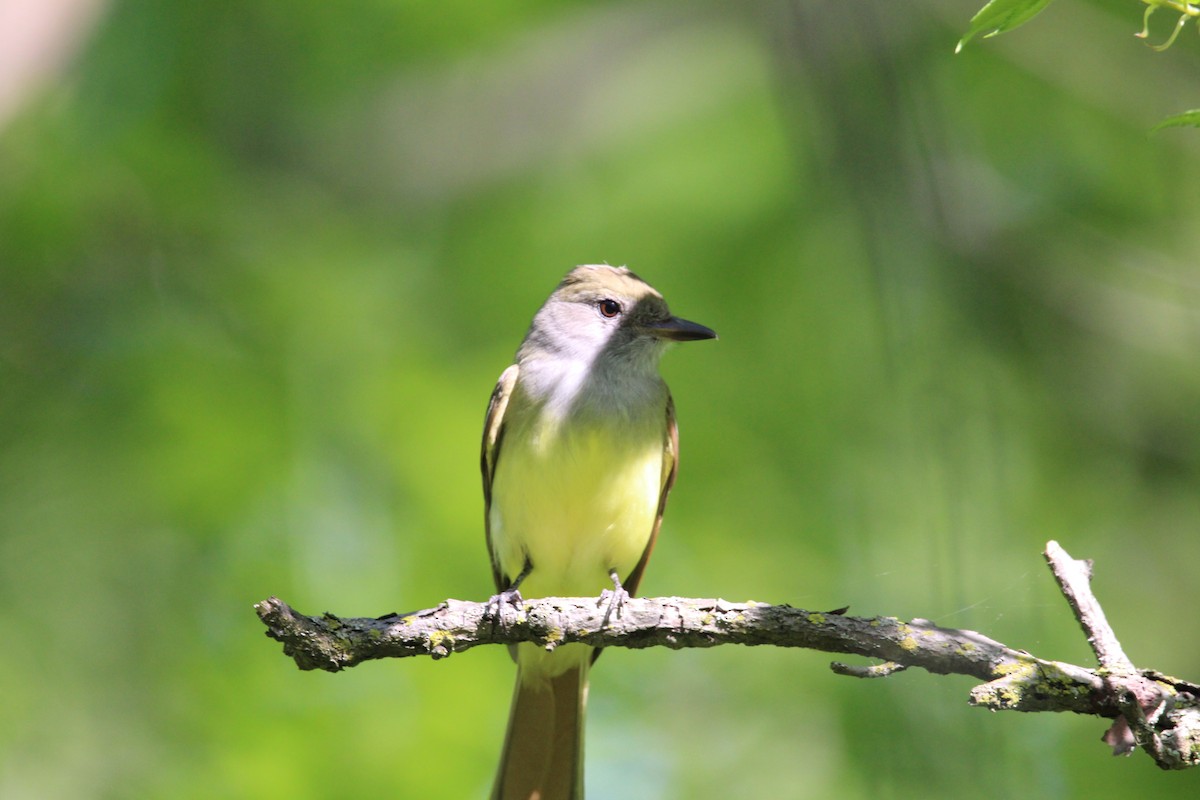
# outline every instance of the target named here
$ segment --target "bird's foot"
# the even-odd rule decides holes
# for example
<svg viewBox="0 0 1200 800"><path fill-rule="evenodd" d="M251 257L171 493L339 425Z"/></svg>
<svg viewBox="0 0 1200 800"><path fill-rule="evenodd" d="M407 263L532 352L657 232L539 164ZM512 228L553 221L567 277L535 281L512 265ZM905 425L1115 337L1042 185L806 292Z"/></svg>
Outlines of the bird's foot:
<svg viewBox="0 0 1200 800"><path fill-rule="evenodd" d="M484 616L492 618L493 622L499 622L504 604L519 609L525 602L518 588L514 585L512 588L499 592L488 599L485 605Z"/></svg>
<svg viewBox="0 0 1200 800"><path fill-rule="evenodd" d="M492 617L494 623L499 621L502 609L505 604L510 605L518 609L525 603L519 589L520 585L532 570L532 564L527 560L521 572L508 588L499 592L491 597L485 605L485 617Z"/></svg>
<svg viewBox="0 0 1200 800"><path fill-rule="evenodd" d="M597 600L597 608L607 602L608 606L603 617L602 626L607 626L614 615L620 616L621 607L630 599L630 594L624 588L615 569L611 569L608 574L614 585L613 589L604 589Z"/></svg>

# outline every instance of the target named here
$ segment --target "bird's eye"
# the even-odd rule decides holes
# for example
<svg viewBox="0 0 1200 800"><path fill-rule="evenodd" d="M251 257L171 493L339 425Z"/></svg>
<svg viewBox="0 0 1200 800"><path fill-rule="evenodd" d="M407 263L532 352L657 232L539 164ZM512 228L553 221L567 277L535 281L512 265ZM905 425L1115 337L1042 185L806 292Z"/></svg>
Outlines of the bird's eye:
<svg viewBox="0 0 1200 800"><path fill-rule="evenodd" d="M615 300L607 298L599 301L597 305L598 309L602 315L607 318L614 318L621 314L622 310L621 304Z"/></svg>

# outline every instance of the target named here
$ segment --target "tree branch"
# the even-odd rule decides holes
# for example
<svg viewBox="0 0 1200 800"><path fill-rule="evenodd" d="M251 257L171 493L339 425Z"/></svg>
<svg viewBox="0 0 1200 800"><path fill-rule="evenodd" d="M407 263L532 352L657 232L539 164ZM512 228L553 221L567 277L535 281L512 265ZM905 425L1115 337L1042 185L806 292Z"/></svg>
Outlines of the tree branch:
<svg viewBox="0 0 1200 800"><path fill-rule="evenodd" d="M1090 565L1073 560L1053 541L1044 554L1102 665L1098 670L1047 660L1008 647L977 632L939 627L926 619L903 621L893 617L859 618L836 612L814 612L787 606L687 598L630 598L605 626L606 607L592 598L547 598L500 604L448 600L435 608L377 618L342 618L329 614L314 617L300 614L274 596L254 606L270 637L279 640L300 669L336 672L373 659L429 656L437 659L481 645L533 642L549 650L575 641L597 647L712 647L727 644L795 647L881 659L886 663L874 666L831 665L837 673L857 677L883 677L913 666L937 674L965 674L986 682L971 689L969 703L994 710L1067 711L1117 719L1104 738L1120 754L1141 746L1163 769L1180 769L1200 765L1200 686L1147 670L1137 671L1123 652L1089 586Z"/></svg>
<svg viewBox="0 0 1200 800"><path fill-rule="evenodd" d="M1163 768L1182 768L1196 765L1200 751L1200 717L1196 712L1197 687L1174 684L1175 692L1163 692L1163 676L1148 671L1139 673L1123 650L1100 605L1091 591L1092 561L1072 559L1056 541L1049 541L1044 554L1053 574L1086 636L1100 665L1099 675L1104 684L1105 694L1116 702L1120 713L1102 739L1112 747L1114 755L1129 754L1135 747L1142 746ZM1165 714L1169 718L1166 727L1158 725ZM1182 711L1178 706L1181 700L1187 705Z"/></svg>

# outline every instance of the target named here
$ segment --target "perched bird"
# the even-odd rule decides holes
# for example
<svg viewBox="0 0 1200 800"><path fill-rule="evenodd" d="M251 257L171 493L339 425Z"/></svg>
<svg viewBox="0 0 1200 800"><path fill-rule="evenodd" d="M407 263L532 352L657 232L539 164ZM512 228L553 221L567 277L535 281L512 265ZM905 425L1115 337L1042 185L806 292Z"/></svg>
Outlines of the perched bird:
<svg viewBox="0 0 1200 800"><path fill-rule="evenodd" d="M515 599L518 586L530 597L593 595L611 586L610 612L636 590L654 544L677 469L678 439L673 400L657 368L667 343L716 338L708 327L672 316L662 295L627 268L588 264L571 270L536 314L511 366L503 372L492 394L485 423L481 458L486 514L487 539L499 603ZM504 746L492 796L504 800L565 800L583 796L583 727L589 667L598 653L584 644L567 644L551 652L525 642L514 649L518 672Z"/></svg>

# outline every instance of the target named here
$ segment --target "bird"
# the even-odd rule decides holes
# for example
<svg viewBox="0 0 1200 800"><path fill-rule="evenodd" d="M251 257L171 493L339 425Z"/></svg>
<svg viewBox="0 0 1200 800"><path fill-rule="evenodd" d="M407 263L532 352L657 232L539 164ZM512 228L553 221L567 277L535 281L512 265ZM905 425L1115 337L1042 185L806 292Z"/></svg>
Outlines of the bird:
<svg viewBox="0 0 1200 800"><path fill-rule="evenodd" d="M678 432L672 395L658 371L659 359L669 343L717 338L713 329L672 315L662 295L627 267L580 265L567 273L535 315L510 367L504 370L491 395L484 426L481 457L487 543L497 593L491 602L519 602L521 596L594 596L609 600L607 618L637 589L654 546L678 466ZM576 642L549 651L531 642L511 647L518 670L503 747L491 797L495 800L577 800L583 797L583 733L589 670L599 650Z"/></svg>

